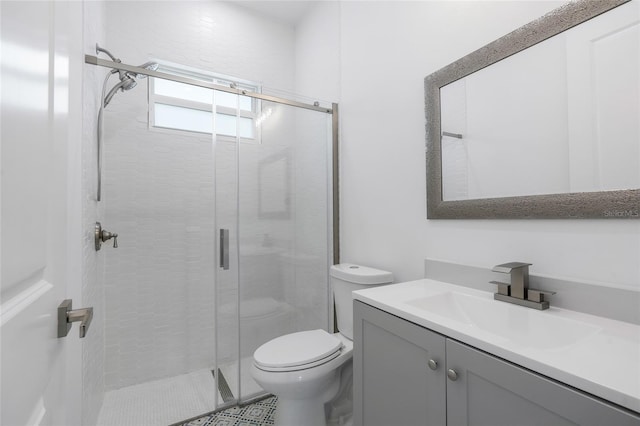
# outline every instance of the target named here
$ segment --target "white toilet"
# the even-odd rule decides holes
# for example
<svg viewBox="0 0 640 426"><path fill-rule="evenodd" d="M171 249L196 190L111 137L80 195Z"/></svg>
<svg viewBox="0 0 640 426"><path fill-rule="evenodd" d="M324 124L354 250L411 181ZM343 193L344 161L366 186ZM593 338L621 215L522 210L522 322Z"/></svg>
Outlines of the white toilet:
<svg viewBox="0 0 640 426"><path fill-rule="evenodd" d="M351 364L353 348L353 308L352 291L391 283L394 276L389 272L351 264L339 264L331 267L330 272L332 288L334 292L338 333L332 334L320 329L289 334L275 338L259 347L254 353L254 360L251 370L252 377L268 392L278 397L275 419L276 426L325 426L327 421L325 411L325 404L333 399L345 385L344 381L351 380Z"/></svg>

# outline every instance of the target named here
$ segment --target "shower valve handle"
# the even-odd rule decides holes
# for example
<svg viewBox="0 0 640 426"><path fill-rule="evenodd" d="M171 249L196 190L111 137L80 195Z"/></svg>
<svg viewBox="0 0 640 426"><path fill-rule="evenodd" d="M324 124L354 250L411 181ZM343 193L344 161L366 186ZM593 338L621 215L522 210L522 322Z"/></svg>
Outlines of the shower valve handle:
<svg viewBox="0 0 640 426"><path fill-rule="evenodd" d="M96 222L95 229L95 249L96 251L100 250L102 243L107 241L113 238L113 248L118 248L117 240L118 234L116 233L110 232L102 229L100 222Z"/></svg>
<svg viewBox="0 0 640 426"><path fill-rule="evenodd" d="M102 234L102 241L104 242L110 239L113 239L113 248L118 248L117 240L118 234L116 233L112 233L107 231L103 231Z"/></svg>

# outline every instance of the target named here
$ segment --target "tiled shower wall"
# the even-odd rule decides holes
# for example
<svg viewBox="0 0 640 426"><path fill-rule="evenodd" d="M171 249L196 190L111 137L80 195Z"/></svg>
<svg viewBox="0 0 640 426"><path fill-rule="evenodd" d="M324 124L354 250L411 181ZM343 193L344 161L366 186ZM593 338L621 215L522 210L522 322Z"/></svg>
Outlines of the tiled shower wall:
<svg viewBox="0 0 640 426"><path fill-rule="evenodd" d="M116 95L105 112L105 229L119 233L119 249L105 246L105 386L110 389L214 366L214 298L215 250L213 164L212 144L210 138L147 129L147 80L140 80L136 89ZM292 27L265 19L234 5L218 2L163 2L109 2L105 3L107 28L105 47L126 63L142 63L152 59L160 59L259 82L265 86L294 91L294 31ZM270 229L275 249L290 250L295 230L287 220L267 223L255 219L256 206L242 200L256 199L259 161L285 148L292 143L286 138L271 146L243 149L242 156L249 166L242 182L241 219L247 226L240 235L242 247L261 247L266 229ZM251 266L258 266L251 256L242 258L244 278L252 275ZM216 166L234 168L235 154L216 159ZM278 269L271 269L272 276L260 278L281 285ZM236 286L230 281L227 296L233 301ZM225 220L224 209L218 208L218 222ZM228 197L232 202L234 186L231 181ZM225 191L217 193L219 203L225 199Z"/></svg>

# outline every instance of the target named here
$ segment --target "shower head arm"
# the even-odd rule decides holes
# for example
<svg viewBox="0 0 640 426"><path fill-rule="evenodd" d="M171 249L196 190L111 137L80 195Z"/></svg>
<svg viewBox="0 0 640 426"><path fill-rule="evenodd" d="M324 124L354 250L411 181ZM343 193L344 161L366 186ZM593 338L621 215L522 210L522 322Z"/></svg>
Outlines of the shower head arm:
<svg viewBox="0 0 640 426"><path fill-rule="evenodd" d="M108 50L101 47L96 43L96 54L103 53L104 53L109 56L112 60L113 61L119 63L121 62L121 60L112 55Z"/></svg>
<svg viewBox="0 0 640 426"><path fill-rule="evenodd" d="M128 71L118 68L113 68L110 73L113 74L118 73L121 80L127 77L138 78L145 78L148 76L137 72ZM109 56L112 61L116 63L121 64L121 59L117 58L106 49L100 47L98 43L96 43L96 54L104 53ZM135 68L148 70L155 71L158 67L158 63L154 62L147 62Z"/></svg>
<svg viewBox="0 0 640 426"><path fill-rule="evenodd" d="M104 53L109 56L112 61L117 63L121 63L121 59L117 58L106 49L100 47L98 43L96 43L96 54ZM122 70L115 68L111 70L110 74L113 74L118 73L121 80L125 78L125 72Z"/></svg>

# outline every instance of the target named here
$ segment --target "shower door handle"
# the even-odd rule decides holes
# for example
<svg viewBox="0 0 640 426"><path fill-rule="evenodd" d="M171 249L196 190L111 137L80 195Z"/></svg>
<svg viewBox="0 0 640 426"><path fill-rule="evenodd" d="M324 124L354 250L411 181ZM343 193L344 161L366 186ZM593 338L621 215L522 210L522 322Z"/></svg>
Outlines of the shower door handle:
<svg viewBox="0 0 640 426"><path fill-rule="evenodd" d="M229 229L220 229L220 264L219 266L225 270L229 270Z"/></svg>

